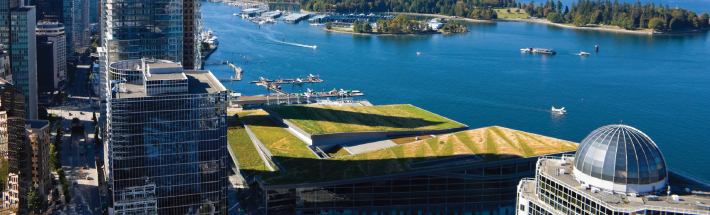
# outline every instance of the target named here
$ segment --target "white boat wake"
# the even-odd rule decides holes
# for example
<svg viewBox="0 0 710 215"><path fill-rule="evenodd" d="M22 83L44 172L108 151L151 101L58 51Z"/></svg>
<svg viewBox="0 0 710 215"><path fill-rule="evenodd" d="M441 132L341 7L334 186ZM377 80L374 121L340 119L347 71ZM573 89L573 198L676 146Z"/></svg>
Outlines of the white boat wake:
<svg viewBox="0 0 710 215"><path fill-rule="evenodd" d="M302 44L293 43L285 42L281 41L281 43L297 46L311 48L315 49L318 47L315 45L311 46Z"/></svg>
<svg viewBox="0 0 710 215"><path fill-rule="evenodd" d="M291 43L283 41L279 41L275 39L269 35L267 35L267 38L275 42L280 43L296 46L304 47L309 48L315 49L318 47L315 45L311 45L313 46L303 44Z"/></svg>

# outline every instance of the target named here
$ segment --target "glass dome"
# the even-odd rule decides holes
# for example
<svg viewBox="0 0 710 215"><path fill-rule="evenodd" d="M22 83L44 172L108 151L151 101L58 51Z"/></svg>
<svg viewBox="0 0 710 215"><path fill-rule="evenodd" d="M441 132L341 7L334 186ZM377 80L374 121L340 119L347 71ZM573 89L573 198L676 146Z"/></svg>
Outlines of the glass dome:
<svg viewBox="0 0 710 215"><path fill-rule="evenodd" d="M644 185L655 184L665 180L667 175L667 170L664 159L660 151L652 140L642 132L632 127L625 125L609 125L597 129L590 133L581 143L575 155L575 161L574 168L589 176L616 184L625 185Z"/></svg>

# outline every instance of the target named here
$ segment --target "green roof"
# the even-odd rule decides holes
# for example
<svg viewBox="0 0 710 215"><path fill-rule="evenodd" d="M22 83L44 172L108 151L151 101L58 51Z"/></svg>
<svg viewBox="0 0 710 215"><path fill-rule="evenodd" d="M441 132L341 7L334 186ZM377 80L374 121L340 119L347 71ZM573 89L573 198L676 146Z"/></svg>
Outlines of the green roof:
<svg viewBox="0 0 710 215"><path fill-rule="evenodd" d="M253 159L249 157L260 157L253 151L235 152L241 168L250 176L258 175L267 184L280 184L307 183L350 179L415 171L426 169L433 169L470 163L459 163L446 166L437 166L429 168L411 169L410 164L441 159L475 155L481 158L483 162L487 162L565 152L576 150L578 144L562 140L500 127L488 127L437 136L433 138L405 143L392 147L354 155L338 150L332 154L340 156L327 159L319 159L308 149L306 144L268 118L267 113L262 110L241 118L257 137L272 154L278 163L285 168L285 172L279 170L272 172L265 170L263 162L259 158L257 164L244 165L242 160ZM251 142L233 142L234 137L230 139L230 145L244 145L240 149L254 147ZM234 126L230 128L230 135L237 134ZM254 156L245 154L253 152Z"/></svg>
<svg viewBox="0 0 710 215"><path fill-rule="evenodd" d="M312 135L317 134L322 134L352 132L385 131L437 130L466 127L465 125L410 105L359 106L319 106L309 105L307 106L283 106L269 107L269 110L274 112L282 118L287 120L304 131Z"/></svg>

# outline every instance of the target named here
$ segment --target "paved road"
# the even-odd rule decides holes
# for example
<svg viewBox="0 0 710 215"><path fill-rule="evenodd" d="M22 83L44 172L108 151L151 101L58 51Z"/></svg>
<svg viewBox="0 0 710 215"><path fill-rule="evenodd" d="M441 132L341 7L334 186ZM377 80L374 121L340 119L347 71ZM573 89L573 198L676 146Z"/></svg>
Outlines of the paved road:
<svg viewBox="0 0 710 215"><path fill-rule="evenodd" d="M71 119L75 118L79 118L85 125L87 137L82 133L76 133L73 135L65 129L64 133L61 154L61 161L70 187L69 191L72 198L69 204L65 204L59 210L54 212L54 214L81 214L100 214L100 201L97 176L97 170L95 166L94 157L98 156L102 158L101 150L95 153L93 144L89 148L85 142L93 143L94 126L92 122L92 114L95 110L89 106L87 96L86 77L89 72L90 61L80 62L75 75L73 86L69 86L67 90L71 97L64 101L62 106L48 108L48 112L63 116L64 119L62 127L66 129L71 129ZM88 175L91 180L86 180Z"/></svg>
<svg viewBox="0 0 710 215"><path fill-rule="evenodd" d="M97 174L93 157L95 156L93 147L86 151L87 145L81 142L85 137L80 133L74 133L74 135L65 134L63 138L62 155L61 154L63 169L67 176L68 183L70 184L70 194L72 198L69 204L65 204L56 214L79 214L78 206L81 204L81 210L82 214L100 214L100 205L98 185ZM93 133L93 128L90 121L86 123L87 133ZM69 128L71 121L66 119L63 124L63 128ZM92 180L86 180L88 175ZM88 166L90 169L83 169ZM75 181L78 184L74 185Z"/></svg>

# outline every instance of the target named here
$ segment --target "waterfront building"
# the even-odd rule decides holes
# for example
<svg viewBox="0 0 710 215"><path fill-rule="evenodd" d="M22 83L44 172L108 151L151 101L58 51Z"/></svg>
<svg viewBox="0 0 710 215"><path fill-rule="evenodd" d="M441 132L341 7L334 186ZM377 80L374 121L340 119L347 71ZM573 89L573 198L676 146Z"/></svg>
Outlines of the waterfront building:
<svg viewBox="0 0 710 215"><path fill-rule="evenodd" d="M24 94L20 91L10 82L0 79L0 108L5 118L4 128L7 132L7 143L1 147L7 151L2 153L7 155L7 164L9 168L9 175L0 177L8 177L7 189L2 194L2 209L17 208L23 203L26 204L26 199L22 199L22 194L28 192L29 179L28 177L30 172L26 170L28 160L27 156L25 138L25 120L26 116L25 109L25 99Z"/></svg>
<svg viewBox="0 0 710 215"><path fill-rule="evenodd" d="M37 54L38 70L39 84L40 88L46 88L44 89L37 89L41 92L49 92L60 88L66 81L67 76L66 37L63 24L56 22L48 22L40 21L37 25L37 29L36 29L38 49ZM40 51L40 43L46 43L52 42L50 46L44 48L48 50Z"/></svg>
<svg viewBox="0 0 710 215"><path fill-rule="evenodd" d="M667 168L665 159L655 143L647 135L635 128L625 125L608 125L595 130L584 139L574 156L546 157L537 161L535 178L525 179L518 184L518 215L560 215L588 214L605 215L662 214L674 215L679 214L710 214L710 184L704 182L682 173L671 171Z"/></svg>
<svg viewBox="0 0 710 215"><path fill-rule="evenodd" d="M132 0L128 1L104 0L102 7L102 44L106 48L108 64L125 60L151 58L180 62L185 69L195 69L200 68L200 46L199 36L202 21L200 8L201 2L194 0L188 0L181 3L175 3L168 1L157 1L150 4L145 4L141 1ZM161 14L159 17L151 14Z"/></svg>
<svg viewBox="0 0 710 215"><path fill-rule="evenodd" d="M138 59L115 62L108 65L107 108L106 132L104 152L105 174L108 184L111 189L109 206L114 214L194 214L198 213L227 214L227 190L229 182L227 178L228 159L226 132L226 120L227 94L226 89L209 71L199 70L184 70L181 64L163 60Z"/></svg>
<svg viewBox="0 0 710 215"><path fill-rule="evenodd" d="M515 201L516 185L521 178L533 176L538 155L558 154L576 150L576 143L500 127L488 127L469 130L467 126L410 105L358 106L338 106L305 105L268 107L263 111L255 111L239 114L239 119L231 121L229 131L235 162L246 180L253 195L245 204L263 205L262 214L472 214L509 215L515 214Z"/></svg>
<svg viewBox="0 0 710 215"><path fill-rule="evenodd" d="M8 52L10 63L9 72L6 71L4 79L12 83L18 89L22 91L26 98L25 111L29 119L37 119L37 111L38 95L37 91L36 44L35 30L36 26L35 15L35 8L32 6L25 6L21 0L10 0L0 3L0 42Z"/></svg>

